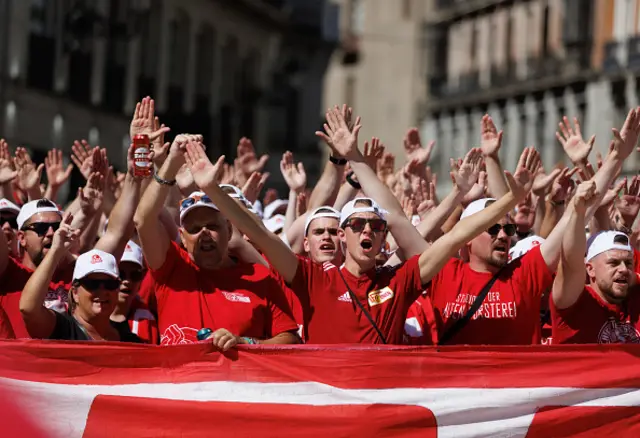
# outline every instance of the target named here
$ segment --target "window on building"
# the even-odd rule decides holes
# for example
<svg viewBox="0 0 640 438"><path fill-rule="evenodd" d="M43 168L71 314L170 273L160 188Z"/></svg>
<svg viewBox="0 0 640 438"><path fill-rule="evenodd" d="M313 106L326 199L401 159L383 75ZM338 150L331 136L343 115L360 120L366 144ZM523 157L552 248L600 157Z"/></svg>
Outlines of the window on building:
<svg viewBox="0 0 640 438"><path fill-rule="evenodd" d="M189 50L190 20L186 12L179 10L169 27L169 55L170 59L169 68L169 88L168 93L169 99L169 107L179 112L182 112L184 97L184 88L186 84L187 67L189 59Z"/></svg>
<svg viewBox="0 0 640 438"><path fill-rule="evenodd" d="M258 50L251 50L242 62L239 85L240 87L240 102L241 106L240 121L240 132L244 134L245 132L250 133L254 133L255 119L255 109L258 97L258 73L260 69L260 56Z"/></svg>
<svg viewBox="0 0 640 438"><path fill-rule="evenodd" d="M64 11L63 50L69 61L69 75L67 84L69 97L81 103L89 104L91 100L91 82L93 66L94 37L96 25L101 18L96 9L96 3L84 0L76 0Z"/></svg>
<svg viewBox="0 0 640 438"><path fill-rule="evenodd" d="M550 51L550 41L549 37L550 29L550 9L548 5L545 5L543 9L542 24L541 57L545 58L549 55Z"/></svg>
<svg viewBox="0 0 640 438"><path fill-rule="evenodd" d="M45 90L52 90L54 82L56 44L55 37L56 24L59 18L57 13L56 2L44 0L31 0L29 28L30 29L27 65L27 86ZM15 66L19 70L19 63L16 59ZM16 76L20 73L18 70L12 73Z"/></svg>
<svg viewBox="0 0 640 438"><path fill-rule="evenodd" d="M110 5L108 24L107 52L105 66L105 79L102 102L105 107L113 111L119 112L123 110L124 100L126 88L126 69L128 52L129 36L129 22L134 20L134 15L137 11L132 10L129 5L125 0L111 0Z"/></svg>
<svg viewBox="0 0 640 438"><path fill-rule="evenodd" d="M411 4L412 0L402 0L401 5L402 3L402 15L403 19L407 20L411 18L412 8L411 9Z"/></svg>
<svg viewBox="0 0 640 438"><path fill-rule="evenodd" d="M197 63L196 74L196 112L201 113L209 113L209 104L214 72L214 31L212 27L208 25L204 25L198 33L196 44Z"/></svg>
<svg viewBox="0 0 640 438"><path fill-rule="evenodd" d="M140 38L140 61L138 83L138 96L152 96L156 94L156 81L158 70L158 62L160 43L161 17L163 4L162 0L151 0L150 6L140 18L139 26Z"/></svg>
<svg viewBox="0 0 640 438"><path fill-rule="evenodd" d="M231 103L237 100L238 97L236 93L239 91L237 73L238 75L239 63L239 49L238 40L233 36L229 36L222 50L222 71L223 71L221 92L222 96L222 101L226 103Z"/></svg>

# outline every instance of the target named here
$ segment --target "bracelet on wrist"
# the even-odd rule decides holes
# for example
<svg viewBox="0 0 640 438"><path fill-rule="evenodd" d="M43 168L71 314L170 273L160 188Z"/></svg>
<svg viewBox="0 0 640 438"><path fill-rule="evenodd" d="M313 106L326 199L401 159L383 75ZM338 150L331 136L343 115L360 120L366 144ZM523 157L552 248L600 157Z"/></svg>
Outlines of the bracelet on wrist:
<svg viewBox="0 0 640 438"><path fill-rule="evenodd" d="M346 181L354 188L358 190L359 190L362 188L359 182L354 179L354 174L352 170L351 172L347 173L346 177Z"/></svg>
<svg viewBox="0 0 640 438"><path fill-rule="evenodd" d="M156 173L154 173L153 176L154 180L161 185L172 186L176 184L176 180L166 180L162 178Z"/></svg>
<svg viewBox="0 0 640 438"><path fill-rule="evenodd" d="M337 165L346 165L347 163L347 159L343 158L338 158L331 155L329 157L329 161Z"/></svg>
<svg viewBox="0 0 640 438"><path fill-rule="evenodd" d="M257 345L258 343L257 339L249 337L242 337L241 339L243 340L245 344L253 345Z"/></svg>

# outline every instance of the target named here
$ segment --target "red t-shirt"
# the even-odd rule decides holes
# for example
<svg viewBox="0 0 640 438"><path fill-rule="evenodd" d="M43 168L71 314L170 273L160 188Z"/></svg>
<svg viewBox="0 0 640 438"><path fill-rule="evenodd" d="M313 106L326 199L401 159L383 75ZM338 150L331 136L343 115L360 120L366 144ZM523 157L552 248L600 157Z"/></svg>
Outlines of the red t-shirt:
<svg viewBox="0 0 640 438"><path fill-rule="evenodd" d="M27 331L19 309L20 294L34 271L26 267L13 258L9 257L7 266L4 272L0 277L0 305L5 311L6 315L13 330L16 338L28 338L30 337ZM60 311L66 311L66 307L67 293L71 286L74 264L67 264L61 269L56 270L45 300L45 306Z"/></svg>
<svg viewBox="0 0 640 438"><path fill-rule="evenodd" d="M360 343L376 344L382 342L366 316L352 300L345 284L339 273L339 269L355 296L369 313L389 344L402 344L404 325L408 309L420 294L423 289L421 282L418 262L419 256L415 256L397 268L378 267L357 278L343 267L339 268L330 263L318 264L305 257L300 257L296 274L291 286L303 303L308 300L310 308L310 319L307 326L308 342L317 344Z"/></svg>
<svg viewBox="0 0 640 438"><path fill-rule="evenodd" d="M144 341L151 344L158 344L158 329L156 320L146 304L136 297L132 303L128 318L128 322L132 333L135 334Z"/></svg>
<svg viewBox="0 0 640 438"><path fill-rule="evenodd" d="M225 328L235 335L266 339L287 331L296 331L298 327L292 319L286 301L277 281L265 266L257 264L245 264L241 263L229 268L208 271L200 268L192 261L187 252L172 241L163 266L157 270L150 270L156 283L154 293L149 302L151 308L158 316L158 327L161 334L161 345L180 344L197 342L197 330L206 327L215 330L221 328Z"/></svg>
<svg viewBox="0 0 640 438"><path fill-rule="evenodd" d="M2 306L0 306L0 339L15 339L15 334L8 318Z"/></svg>
<svg viewBox="0 0 640 438"><path fill-rule="evenodd" d="M404 345L436 345L438 341L438 333L432 306L431 301L426 294L422 294L410 307L407 313L404 329Z"/></svg>
<svg viewBox="0 0 640 438"><path fill-rule="evenodd" d="M540 247L536 247L505 267L476 313L466 325L451 339L450 344L465 344L478 345L487 344L510 345L540 344L540 310L541 296L552 284L552 276L540 252ZM432 279L429 294L433 304L435 316L441 337L456 320L464 315L486 283L490 281L494 274L473 271L468 264L458 259L451 259L439 273Z"/></svg>
<svg viewBox="0 0 640 438"><path fill-rule="evenodd" d="M636 288L630 290L627 301L621 306L608 303L604 300L589 286L586 286L577 301L570 307L563 309L558 309L550 298L550 304L552 320L553 340L554 344L568 343L575 344L596 343L600 344L611 343L640 343L640 291Z"/></svg>

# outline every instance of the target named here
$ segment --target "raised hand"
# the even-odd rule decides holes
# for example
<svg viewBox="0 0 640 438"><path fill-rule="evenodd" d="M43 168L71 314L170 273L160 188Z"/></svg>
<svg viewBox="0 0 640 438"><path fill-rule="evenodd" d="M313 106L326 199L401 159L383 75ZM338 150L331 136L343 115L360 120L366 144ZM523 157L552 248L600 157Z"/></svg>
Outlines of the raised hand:
<svg viewBox="0 0 640 438"><path fill-rule="evenodd" d="M559 125L559 131L556 132L556 137L561 144L567 155L575 166L586 163L595 141L595 135L591 136L588 142L585 142L582 135L580 124L576 118L573 119L575 128L572 128L568 118L565 115Z"/></svg>
<svg viewBox="0 0 640 438"><path fill-rule="evenodd" d="M166 127L164 124L160 124L159 118L155 116L154 121L154 131L156 131L152 135L156 137L152 140L150 135L151 146L152 151L153 149L154 155L153 160L156 167L160 168L164 162L166 160L171 143L164 141L165 134L170 128ZM154 135L157 133L157 136Z"/></svg>
<svg viewBox="0 0 640 438"><path fill-rule="evenodd" d="M453 184L456 186L461 193L466 194L471 190L478 180L482 159L482 152L480 148L472 148L465 156L461 163L457 162L451 158L450 162L452 171L450 173Z"/></svg>
<svg viewBox="0 0 640 438"><path fill-rule="evenodd" d="M562 171L562 169L557 168L548 174L545 174L544 169L541 167L534 179L534 182L532 186L532 191L534 195L541 197L545 196L549 192L552 185L554 181Z"/></svg>
<svg viewBox="0 0 640 438"><path fill-rule="evenodd" d="M224 161L224 156L220 156L215 165L211 163L204 150L202 143L198 141L188 141L185 146L185 161L197 186L202 189L214 184L217 185L221 174Z"/></svg>
<svg viewBox="0 0 640 438"><path fill-rule="evenodd" d="M618 196L618 194L622 192L625 188L627 184L627 179L625 178L620 181L612 188L608 190L605 194L600 203L600 207L604 207L609 205L613 203Z"/></svg>
<svg viewBox="0 0 640 438"><path fill-rule="evenodd" d="M575 184L572 179L573 175L577 172L578 168L577 167L570 170L567 168L562 169L561 171L554 180L552 185L549 196L552 202L556 203L560 203L566 201L569 195Z"/></svg>
<svg viewBox="0 0 640 438"><path fill-rule="evenodd" d="M532 188L534 177L537 173L541 165L541 161L538 151L531 147L526 147L520 157L515 173L512 175L509 171L504 171L509 189L517 200L523 199Z"/></svg>
<svg viewBox="0 0 640 438"><path fill-rule="evenodd" d="M377 172L378 163L382 158L385 150L385 146L381 143L379 138L373 137L371 141L371 145L365 141L364 144L364 159L368 166L375 172Z"/></svg>
<svg viewBox="0 0 640 438"><path fill-rule="evenodd" d="M352 121L353 109L345 104L341 108L336 105L333 110L340 112L345 120L350 130L352 130L354 125ZM327 135L319 131L316 132L316 135L322 138L328 146L333 150L334 156L338 156L335 150L332 142L331 137L333 133L327 123L323 123L323 128ZM328 112L332 111L331 108L326 111ZM360 123L359 122L359 117L356 122Z"/></svg>
<svg viewBox="0 0 640 438"><path fill-rule="evenodd" d="M595 181L590 180L582 182L577 188L572 200L573 205L576 212L581 215L585 215L586 211L595 201L597 197L596 194L596 185Z"/></svg>
<svg viewBox="0 0 640 438"><path fill-rule="evenodd" d="M45 159L45 167L48 183L51 187L57 188L64 184L70 177L73 169L73 164L68 164L65 170L63 162L63 155L61 150L53 149L47 152L47 156Z"/></svg>
<svg viewBox="0 0 640 438"><path fill-rule="evenodd" d="M86 216L92 216L100 209L102 205L106 181L104 176L98 172L92 172L90 175L84 188L78 188L78 196L80 203L80 208Z"/></svg>
<svg viewBox="0 0 640 438"><path fill-rule="evenodd" d="M502 130L498 132L496 127L491 117L487 114L485 114L482 119L481 124L481 141L480 148L484 156L497 156L502 143L503 132Z"/></svg>
<svg viewBox="0 0 640 438"><path fill-rule="evenodd" d="M86 140L82 139L81 141L75 140L72 146L72 152L71 159L73 163L80 171L83 176L87 179L92 172L93 160L92 162L94 147L93 149Z"/></svg>
<svg viewBox="0 0 640 438"><path fill-rule="evenodd" d="M350 159L357 158L358 154L357 142L358 138L358 133L362 126L359 116L351 130L342 113L338 110L334 109L328 111L326 115L327 121L325 125L326 133L317 131L316 135L324 139L326 143L332 145L332 149L335 155L341 156Z"/></svg>
<svg viewBox="0 0 640 438"><path fill-rule="evenodd" d="M400 199L400 203L402 207L403 211L410 220L416 212L416 203L414 197L411 195L403 194L402 198Z"/></svg>
<svg viewBox="0 0 640 438"><path fill-rule="evenodd" d="M249 201L252 205L258 198L258 197L265 185L270 173L267 172L263 174L259 172L253 172L242 187L242 191L245 196ZM264 206L268 205L265 202Z"/></svg>
<svg viewBox="0 0 640 438"><path fill-rule="evenodd" d="M416 192L417 213L423 220L427 214L438 206L438 200L436 194L436 189L434 183L425 181L420 181L420 190Z"/></svg>
<svg viewBox="0 0 640 438"><path fill-rule="evenodd" d="M31 159L25 148L20 147L16 149L15 163L17 170L17 177L16 181L21 189L28 192L29 190L39 189L42 172L44 168L44 164L36 165Z"/></svg>
<svg viewBox="0 0 640 438"><path fill-rule="evenodd" d="M236 169L236 177L240 171L243 177L243 182L254 172L262 172L269 158L269 156L265 154L258 159L255 149L251 140L242 136L237 147L237 157L235 161Z"/></svg>
<svg viewBox="0 0 640 438"><path fill-rule="evenodd" d="M227 184L236 185L235 172L235 167L224 162L223 167L222 175L221 177L220 184Z"/></svg>
<svg viewBox="0 0 640 438"><path fill-rule="evenodd" d="M621 161L625 159L635 150L640 134L640 108L635 108L630 110L624 123L620 131L614 128L612 130L614 136L613 147L619 154Z"/></svg>
<svg viewBox="0 0 640 438"><path fill-rule="evenodd" d="M16 170L15 171L14 161L10 153L8 143L4 139L0 139L0 185L8 183L12 181L16 178L18 174Z"/></svg>
<svg viewBox="0 0 640 438"><path fill-rule="evenodd" d="M403 142L406 155L408 160L416 160L425 166L428 162L436 141L430 141L424 149L422 146L418 128L410 128L405 135Z"/></svg>
<svg viewBox="0 0 640 438"><path fill-rule="evenodd" d="M640 176L635 175L628 187L625 183L623 195L617 202L616 207L621 216L625 226L630 228L633 224L640 211Z"/></svg>
<svg viewBox="0 0 640 438"><path fill-rule="evenodd" d="M54 234L51 246L51 251L60 250L62 249L67 250L71 247L80 234L80 230L72 228L71 225L74 216L70 213L66 213L63 217L59 227Z"/></svg>
<svg viewBox="0 0 640 438"><path fill-rule="evenodd" d="M130 136L132 140L135 135L142 134L146 134L149 138L154 148L157 145L152 143L154 142L162 137L161 143L162 141L165 133L169 132L169 128L163 125L159 126L159 122L155 115L155 100L147 96L137 103L130 126ZM163 142L161 146L165 146Z"/></svg>
<svg viewBox="0 0 640 438"><path fill-rule="evenodd" d="M480 171L478 175L478 179L469 192L463 197L462 202L463 205L467 205L472 202L479 199L486 197L487 181L487 176L485 171Z"/></svg>
<svg viewBox="0 0 640 438"><path fill-rule="evenodd" d="M293 155L289 150L283 154L280 164L280 169L284 179L290 189L298 193L299 193L305 189L307 181L306 173L302 162L295 164L293 159Z"/></svg>

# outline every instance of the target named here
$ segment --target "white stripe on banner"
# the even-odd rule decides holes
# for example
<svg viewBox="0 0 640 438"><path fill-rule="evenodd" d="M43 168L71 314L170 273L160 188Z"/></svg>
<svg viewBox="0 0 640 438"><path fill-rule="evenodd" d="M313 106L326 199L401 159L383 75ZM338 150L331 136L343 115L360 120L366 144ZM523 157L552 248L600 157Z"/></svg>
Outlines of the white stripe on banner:
<svg viewBox="0 0 640 438"><path fill-rule="evenodd" d="M115 386L53 384L0 378L0 383L20 394L20 402L42 421L48 431L55 432L61 437L81 438L85 427L93 399L98 395L132 396L174 400L289 404L323 406L329 405L374 404L417 405L431 410L438 421L438 437L478 438L483 437L524 437L538 408L546 406L598 406L603 407L626 406L640 406L640 389L612 388L608 389L560 388L507 388L503 389L447 388L430 389L420 388L402 388L371 390L338 388L315 382L285 383L210 382L114 385Z"/></svg>

